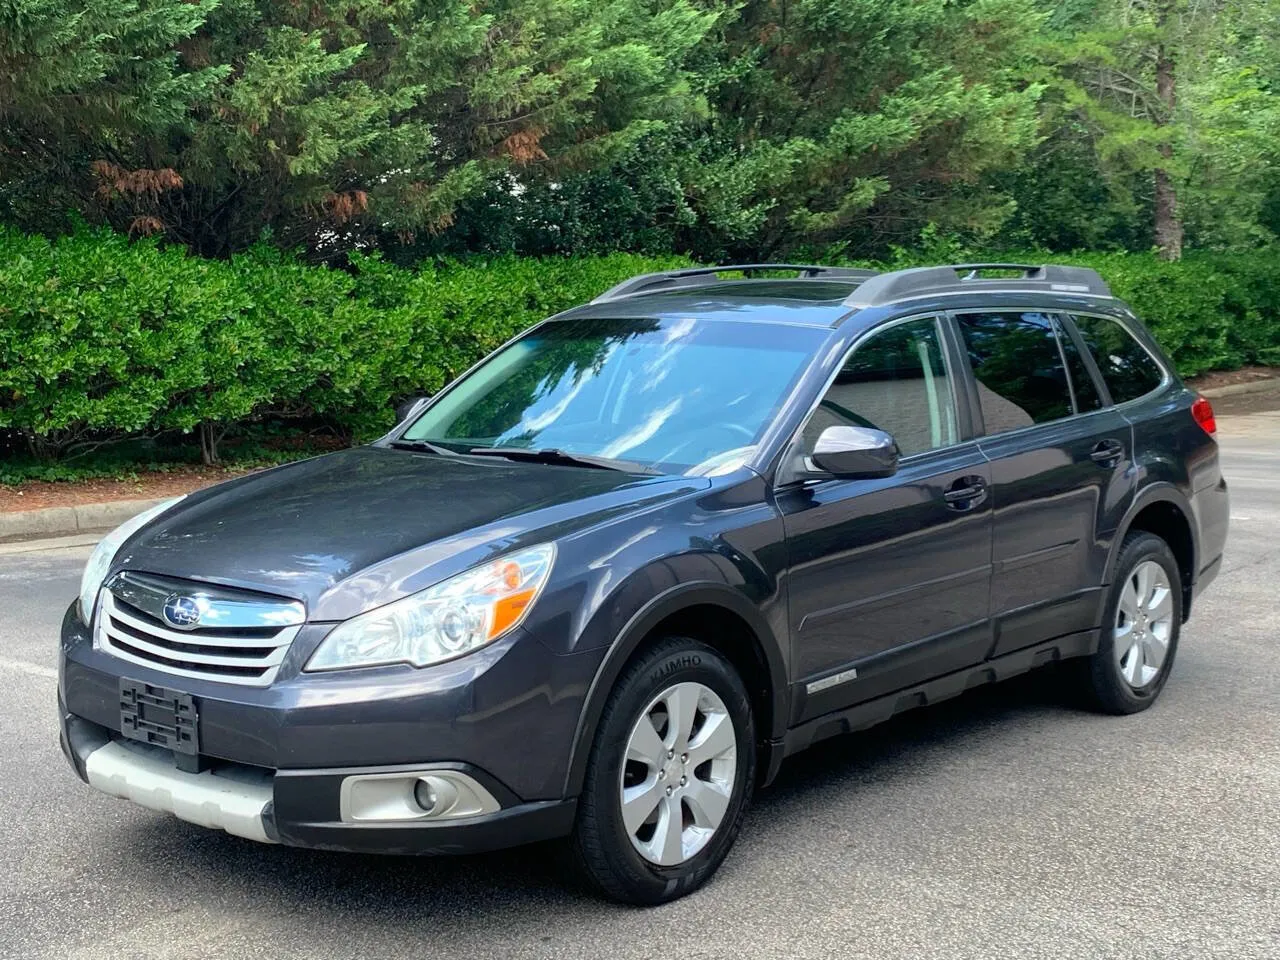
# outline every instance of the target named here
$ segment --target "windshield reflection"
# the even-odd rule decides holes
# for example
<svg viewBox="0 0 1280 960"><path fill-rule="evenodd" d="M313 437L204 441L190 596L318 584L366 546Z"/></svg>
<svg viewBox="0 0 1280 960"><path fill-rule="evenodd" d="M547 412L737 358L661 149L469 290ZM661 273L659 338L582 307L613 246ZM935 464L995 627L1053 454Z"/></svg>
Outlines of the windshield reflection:
<svg viewBox="0 0 1280 960"><path fill-rule="evenodd" d="M667 472L686 472L754 444L776 412L787 391L824 338L822 331L747 321L631 319L580 319L548 322L496 354L437 399L402 436L406 440L425 440L459 452L481 447L553 449L576 454L631 461Z"/></svg>

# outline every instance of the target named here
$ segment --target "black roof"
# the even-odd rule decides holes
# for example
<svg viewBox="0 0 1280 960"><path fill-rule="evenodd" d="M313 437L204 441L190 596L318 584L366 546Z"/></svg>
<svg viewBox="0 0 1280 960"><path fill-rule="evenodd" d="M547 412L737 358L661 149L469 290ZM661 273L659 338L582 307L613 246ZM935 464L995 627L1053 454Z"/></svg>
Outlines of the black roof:
<svg viewBox="0 0 1280 960"><path fill-rule="evenodd" d="M946 295L1025 293L1111 298L1110 288L1097 272L1087 268L1047 264L978 263L915 268L879 273L873 270L792 264L752 264L686 269L641 275L622 282L568 315L611 317L658 316L733 319L832 327L858 309ZM760 273L793 272L796 277L759 277ZM720 278L724 274L739 274L743 277Z"/></svg>
<svg viewBox="0 0 1280 960"><path fill-rule="evenodd" d="M1080 294L1092 296L1111 297L1111 291L1099 274L1092 269L1072 266L999 263L978 263L915 268L877 274L867 279L846 302L852 307L877 306L914 298L944 294L1018 291L1057 294Z"/></svg>
<svg viewBox="0 0 1280 960"><path fill-rule="evenodd" d="M719 284L733 281L721 281L719 275L725 273L740 273L749 278L768 272L796 272L802 280L826 280L840 278L856 283L876 275L876 271L867 269L798 264L757 263L689 268L639 275L626 280L596 297L593 302L600 303L632 296Z"/></svg>
<svg viewBox="0 0 1280 960"><path fill-rule="evenodd" d="M606 300L598 299L569 311L560 317L633 318L637 317L692 318L782 323L819 327L833 327L852 311L845 301L857 286L851 281L774 280L770 279L718 283L711 287L679 289L663 292L641 294Z"/></svg>

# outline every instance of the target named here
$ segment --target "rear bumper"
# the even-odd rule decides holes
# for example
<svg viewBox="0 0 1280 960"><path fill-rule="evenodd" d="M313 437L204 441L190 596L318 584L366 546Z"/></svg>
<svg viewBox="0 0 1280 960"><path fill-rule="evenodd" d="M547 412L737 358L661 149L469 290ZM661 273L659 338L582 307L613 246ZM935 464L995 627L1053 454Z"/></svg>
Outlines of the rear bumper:
<svg viewBox="0 0 1280 960"><path fill-rule="evenodd" d="M1217 482L1196 492L1190 500L1199 534L1197 554L1199 565L1192 587L1192 602L1186 613L1188 617L1198 598L1220 572L1229 529L1230 502L1226 480L1220 477Z"/></svg>
<svg viewBox="0 0 1280 960"><path fill-rule="evenodd" d="M461 763L437 766L465 772L497 797L501 807L495 812L447 821L402 823L345 823L341 817L340 795L343 782L352 776L404 772L404 767L369 767L319 770L272 770L231 763L216 763L199 774L180 771L167 751L115 737L107 729L61 710L60 740L65 755L81 779L98 790L207 828L260 842L365 853L434 854L475 853L564 836L571 830L577 805L574 800L522 803L489 777Z"/></svg>

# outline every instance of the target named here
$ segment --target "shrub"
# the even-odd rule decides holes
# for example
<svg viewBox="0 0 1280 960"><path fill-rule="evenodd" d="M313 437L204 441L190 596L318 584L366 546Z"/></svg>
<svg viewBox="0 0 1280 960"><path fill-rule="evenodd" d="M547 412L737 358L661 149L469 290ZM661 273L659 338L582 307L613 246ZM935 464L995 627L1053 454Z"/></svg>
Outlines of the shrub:
<svg viewBox="0 0 1280 960"><path fill-rule="evenodd" d="M638 273L686 265L684 258L616 254L588 257L474 259L423 264L417 271L394 266L375 255L354 255L348 271L310 265L264 245L226 261L196 259L177 248L88 228L53 241L0 228L0 430L16 435L36 454L51 458L129 436L196 431L206 462L217 461L219 439L229 427L264 418L326 423L348 437L369 437L389 426L393 400L438 389L517 332ZM1051 259L1095 267L1151 326L1185 375L1248 363L1280 363L1280 258L1271 250L1241 253L1191 253L1180 263L1166 263L1149 254L1083 254ZM937 248L940 240L920 252L897 251L893 267L964 257L962 250ZM1021 253L984 258L1041 263L1047 255Z"/></svg>
<svg viewBox="0 0 1280 960"><path fill-rule="evenodd" d="M218 443L228 426L256 418L324 420L350 435L369 436L390 425L392 399L436 390L489 351L537 320L583 301L633 274L687 264L681 257L651 258L620 254L603 257L444 262L413 271L389 265L376 256L353 256L351 271L312 266L263 244L227 261L201 260L148 240L133 242L107 231L85 230L53 241L0 229L0 429L16 432L36 454L51 458L125 436L173 431L198 432L206 462L216 462Z"/></svg>
<svg viewBox="0 0 1280 960"><path fill-rule="evenodd" d="M235 356L242 338L252 337L249 305L222 263L189 258L180 250L145 241L134 243L106 232L81 233L55 241L0 230L0 426L17 431L37 452L60 452L100 436L186 426L209 416L238 417L252 409L252 401L234 402L245 388L237 374Z"/></svg>

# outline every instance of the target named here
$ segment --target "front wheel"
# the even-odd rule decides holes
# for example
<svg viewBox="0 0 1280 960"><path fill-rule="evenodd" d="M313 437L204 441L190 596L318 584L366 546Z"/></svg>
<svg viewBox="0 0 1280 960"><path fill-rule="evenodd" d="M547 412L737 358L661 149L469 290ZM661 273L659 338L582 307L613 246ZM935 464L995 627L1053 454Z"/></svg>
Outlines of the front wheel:
<svg viewBox="0 0 1280 960"><path fill-rule="evenodd" d="M749 800L755 772L754 725L748 693L732 665L711 647L691 639L669 638L649 649L624 671L606 705L590 755L572 843L580 869L596 888L613 899L634 904L658 904L694 891L714 873L732 846Z"/></svg>

